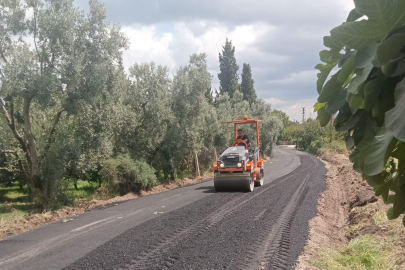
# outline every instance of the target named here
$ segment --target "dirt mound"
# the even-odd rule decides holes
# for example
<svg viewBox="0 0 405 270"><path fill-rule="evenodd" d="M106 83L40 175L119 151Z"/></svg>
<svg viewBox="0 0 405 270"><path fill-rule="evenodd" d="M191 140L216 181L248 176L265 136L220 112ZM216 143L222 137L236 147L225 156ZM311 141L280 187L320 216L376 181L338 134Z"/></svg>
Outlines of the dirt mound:
<svg viewBox="0 0 405 270"><path fill-rule="evenodd" d="M308 243L299 259L296 269L300 270L307 269L319 269L309 264L310 259L316 254L319 248L332 247L337 244L346 244L349 238L344 231L351 222L360 222L364 218L370 219L370 216L364 217L354 216L349 218L349 213L352 208L357 206L364 205L374 200L371 195L373 195L371 188L365 183L360 175L353 170L347 154L339 154L324 153L320 157L325 164L328 171L326 176L327 188L318 202L318 215L309 222L310 230ZM374 230L377 231L376 228L364 228L363 233Z"/></svg>
<svg viewBox="0 0 405 270"><path fill-rule="evenodd" d="M148 191L141 191L139 194L129 193L123 196L119 196L106 200L101 200L81 201L77 202L75 207L63 207L55 211L48 211L38 214L27 215L11 220L0 220L0 241L6 237L22 233L38 227L48 223L54 222L62 219L66 222L70 221L69 217L78 215L95 208L103 208L140 197L159 193L183 186L205 181L213 177L210 173L207 175L201 176L194 179L187 178L177 181L169 181L163 184L154 187Z"/></svg>

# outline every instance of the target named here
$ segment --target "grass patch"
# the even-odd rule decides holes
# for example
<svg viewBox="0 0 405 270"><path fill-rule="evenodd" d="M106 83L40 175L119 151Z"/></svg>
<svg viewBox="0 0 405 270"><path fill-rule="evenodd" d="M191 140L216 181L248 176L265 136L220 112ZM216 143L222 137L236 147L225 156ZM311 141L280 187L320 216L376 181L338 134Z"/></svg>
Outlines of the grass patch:
<svg viewBox="0 0 405 270"><path fill-rule="evenodd" d="M27 186L23 186L21 190L17 181L7 186L0 187L0 219L8 220L12 219L16 219L25 215L28 215L38 213L38 209L35 208L34 204L31 203L28 194L28 190ZM98 183L94 182L83 181L79 180L77 183L78 191L74 187L74 182L69 180L67 194L76 200L93 200L94 191L98 188Z"/></svg>
<svg viewBox="0 0 405 270"><path fill-rule="evenodd" d="M400 269L385 251L383 243L371 235L367 235L363 236L360 236L350 241L348 245L341 247L336 250L328 249L321 249L318 253L315 260L310 262L315 266L327 270L379 270L383 269L388 270Z"/></svg>
<svg viewBox="0 0 405 270"><path fill-rule="evenodd" d="M94 195L95 190L99 187L97 182L91 182L79 180L78 179L77 184L78 189L76 190L74 187L74 181L69 181L68 190L67 192L69 196L70 196L76 200L92 200Z"/></svg>
<svg viewBox="0 0 405 270"><path fill-rule="evenodd" d="M348 151L346 147L346 142L342 140L334 140L336 141L332 141L332 143L325 143L320 150L320 153L338 153L342 154L343 153L347 153Z"/></svg>

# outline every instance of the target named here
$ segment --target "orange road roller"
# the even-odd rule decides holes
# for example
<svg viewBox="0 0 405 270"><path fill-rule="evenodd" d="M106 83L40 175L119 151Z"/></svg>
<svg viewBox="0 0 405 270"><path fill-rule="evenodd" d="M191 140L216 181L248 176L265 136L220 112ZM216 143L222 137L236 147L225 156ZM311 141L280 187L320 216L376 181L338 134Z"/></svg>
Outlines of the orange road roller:
<svg viewBox="0 0 405 270"><path fill-rule="evenodd" d="M229 122L222 122L222 124L234 124L234 134L235 140L231 147L225 150L221 155L218 160L214 162L213 166L214 174L214 187L217 192L228 191L237 191L252 192L255 186L262 186L264 183L264 172L263 168L264 164L264 160L260 158L260 149L259 126L260 119L249 119L245 115L243 120L237 120ZM251 150L248 144L237 136L237 126L246 124L256 124L257 147Z"/></svg>

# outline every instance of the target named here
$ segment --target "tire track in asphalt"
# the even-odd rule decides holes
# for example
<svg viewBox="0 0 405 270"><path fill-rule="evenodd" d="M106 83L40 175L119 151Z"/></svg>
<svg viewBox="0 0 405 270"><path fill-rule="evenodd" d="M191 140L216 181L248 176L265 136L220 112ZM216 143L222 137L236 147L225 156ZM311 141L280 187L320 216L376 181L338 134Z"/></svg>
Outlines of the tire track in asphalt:
<svg viewBox="0 0 405 270"><path fill-rule="evenodd" d="M306 195L307 185L314 174L324 174L319 161L308 155L301 156L301 165L291 173L257 189L252 193L217 193L174 211L163 215L137 226L103 245L71 265L67 269L242 269L285 269L290 266L287 259L291 249L304 245L305 243L291 245L291 225L303 199Z"/></svg>

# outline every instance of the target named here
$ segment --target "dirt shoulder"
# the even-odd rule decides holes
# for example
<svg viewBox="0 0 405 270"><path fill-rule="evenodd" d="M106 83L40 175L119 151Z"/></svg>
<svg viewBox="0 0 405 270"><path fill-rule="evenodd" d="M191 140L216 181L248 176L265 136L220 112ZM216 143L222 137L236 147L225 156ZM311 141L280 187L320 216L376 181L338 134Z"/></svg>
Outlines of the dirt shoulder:
<svg viewBox="0 0 405 270"><path fill-rule="evenodd" d="M106 200L99 200L81 201L76 203L76 206L72 207L63 207L55 211L48 211L38 214L26 215L14 219L0 220L0 241L7 237L25 232L33 229L48 223L54 222L63 219L65 223L70 221L69 217L75 216L99 207L103 208L130 200L149 195L163 192L180 187L190 185L209 180L214 176L210 174L192 179L185 178L181 181L171 181L158 185L147 191L142 191L138 194L130 193L123 196L119 196Z"/></svg>
<svg viewBox="0 0 405 270"><path fill-rule="evenodd" d="M404 269L405 265L403 260L405 252L405 231L400 220L388 221L385 213L388 208L379 198L375 197L372 190L357 172L353 170L347 154L338 154L324 153L319 157L326 165L328 172L326 176L327 188L318 202L318 215L309 222L310 230L308 243L300 257L296 269L300 270L307 269ZM368 254L364 260L363 249Z"/></svg>

